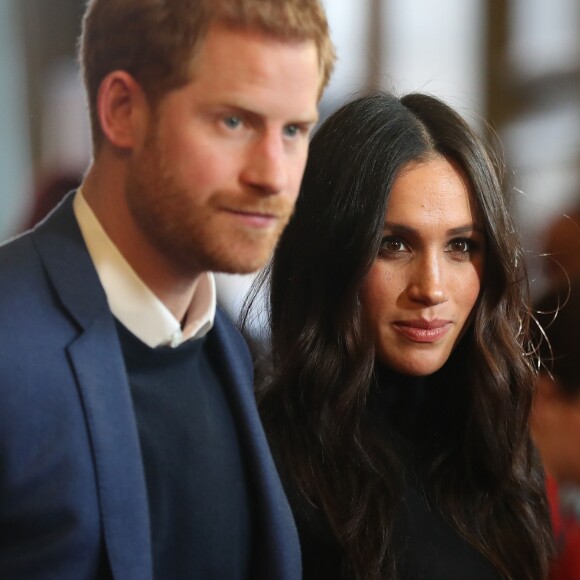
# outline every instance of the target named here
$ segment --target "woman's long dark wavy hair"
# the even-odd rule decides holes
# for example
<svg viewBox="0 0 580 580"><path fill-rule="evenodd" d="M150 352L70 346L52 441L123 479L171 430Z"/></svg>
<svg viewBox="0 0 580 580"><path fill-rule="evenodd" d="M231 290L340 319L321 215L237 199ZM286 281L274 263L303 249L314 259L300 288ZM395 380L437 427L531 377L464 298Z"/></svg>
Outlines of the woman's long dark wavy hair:
<svg viewBox="0 0 580 580"><path fill-rule="evenodd" d="M521 247L504 199L501 180L502 170L486 145L457 113L434 97L414 93L401 98L381 93L359 98L339 109L322 125L313 138L297 209L282 237L270 268L270 307L273 375L258 388L261 415L279 462L299 493L324 513L345 554L345 565L358 580L396 578L396 557L392 543L394 505L401 492L395 458L386 440L377 436L365 411L372 388L375 362L374 345L362 319L359 290L378 253L389 194L399 171L407 164L439 153L458 163L470 181L486 235L486 259L482 287L470 328L462 338L462 359L469 361L460 382L466 401L452 435L428 458L426 494L461 536L487 557L506 580L546 579L552 533L544 494L543 474L527 428L536 375L529 340L530 309L527 280Z"/></svg>

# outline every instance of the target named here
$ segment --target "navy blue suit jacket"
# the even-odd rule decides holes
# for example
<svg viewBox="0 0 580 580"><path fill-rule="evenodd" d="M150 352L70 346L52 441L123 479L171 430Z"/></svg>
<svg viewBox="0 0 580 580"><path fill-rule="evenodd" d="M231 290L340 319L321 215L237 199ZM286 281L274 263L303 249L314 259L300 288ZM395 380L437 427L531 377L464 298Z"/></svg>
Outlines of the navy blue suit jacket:
<svg viewBox="0 0 580 580"><path fill-rule="evenodd" d="M112 577L116 580L152 580L152 570L147 495L136 424L126 373L114 322L105 295L77 225L70 195L55 212L34 230L0 247L0 578L15 580L89 580ZM295 526L260 423L253 395L251 363L245 342L220 310L208 338L222 355L223 379L227 386L248 470L253 497L256 551L255 577L270 580L297 580L301 577L300 554Z"/></svg>

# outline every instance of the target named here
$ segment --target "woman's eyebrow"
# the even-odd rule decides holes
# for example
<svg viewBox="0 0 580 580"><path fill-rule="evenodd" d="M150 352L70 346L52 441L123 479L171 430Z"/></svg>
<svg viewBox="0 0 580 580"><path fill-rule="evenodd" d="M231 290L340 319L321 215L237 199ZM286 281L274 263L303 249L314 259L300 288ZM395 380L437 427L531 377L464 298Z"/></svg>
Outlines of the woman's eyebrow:
<svg viewBox="0 0 580 580"><path fill-rule="evenodd" d="M418 230L409 226L400 224L393 223L385 221L382 229L391 231L397 234L417 234Z"/></svg>
<svg viewBox="0 0 580 580"><path fill-rule="evenodd" d="M421 230L407 225L406 225L389 222L385 222L383 228L385 232L387 230L395 234L417 235ZM474 233L481 235L485 233L483 228L475 224L470 223L465 225L455 227L447 230L447 235L462 235Z"/></svg>
<svg viewBox="0 0 580 580"><path fill-rule="evenodd" d="M460 235L465 234L476 233L482 235L484 234L484 229L476 224L470 224L449 229L448 232L449 235Z"/></svg>

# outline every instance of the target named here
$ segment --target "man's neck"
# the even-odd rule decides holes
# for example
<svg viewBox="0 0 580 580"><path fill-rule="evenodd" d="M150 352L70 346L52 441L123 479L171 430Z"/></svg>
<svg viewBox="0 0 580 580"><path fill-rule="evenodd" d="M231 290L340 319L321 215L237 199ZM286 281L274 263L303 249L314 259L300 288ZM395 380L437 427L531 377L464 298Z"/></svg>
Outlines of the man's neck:
<svg viewBox="0 0 580 580"><path fill-rule="evenodd" d="M123 183L116 172L109 172L105 175L93 166L88 172L82 185L83 196L106 233L137 275L183 325L202 272L180 271L148 240L137 226L125 201Z"/></svg>

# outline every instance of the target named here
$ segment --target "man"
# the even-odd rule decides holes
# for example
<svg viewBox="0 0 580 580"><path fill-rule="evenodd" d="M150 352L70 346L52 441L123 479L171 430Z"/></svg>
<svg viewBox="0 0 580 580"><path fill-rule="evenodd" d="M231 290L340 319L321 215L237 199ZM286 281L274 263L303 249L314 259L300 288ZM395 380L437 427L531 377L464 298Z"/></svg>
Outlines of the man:
<svg viewBox="0 0 580 580"><path fill-rule="evenodd" d="M249 355L241 338L216 305L212 271L250 272L264 265L293 209L306 159L309 134L317 119L317 102L332 70L333 54L325 16L317 0L91 0L87 6L80 47L93 131L94 159L80 188L37 228L0 249L0 490L0 577L20 580L53 579L177 580L184 579L300 578L300 555L293 521L264 437L253 398Z"/></svg>

